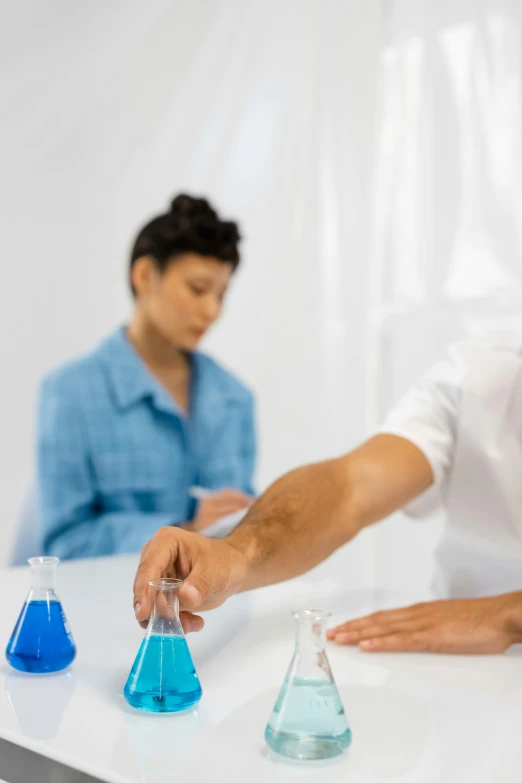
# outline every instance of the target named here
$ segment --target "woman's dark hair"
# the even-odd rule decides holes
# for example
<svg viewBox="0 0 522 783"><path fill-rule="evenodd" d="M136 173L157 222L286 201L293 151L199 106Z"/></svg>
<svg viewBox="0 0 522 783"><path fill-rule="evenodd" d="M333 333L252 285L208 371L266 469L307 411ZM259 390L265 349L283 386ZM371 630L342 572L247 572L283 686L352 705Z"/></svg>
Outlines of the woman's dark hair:
<svg viewBox="0 0 522 783"><path fill-rule="evenodd" d="M180 194L172 201L170 210L150 221L139 233L133 245L130 260L130 277L137 258L149 255L154 261L159 271L163 273L177 255L190 252L203 256L213 257L231 264L235 271L240 261L238 247L240 236L237 224L231 221L222 221L206 199L193 197L185 194ZM136 293L131 281L132 293Z"/></svg>

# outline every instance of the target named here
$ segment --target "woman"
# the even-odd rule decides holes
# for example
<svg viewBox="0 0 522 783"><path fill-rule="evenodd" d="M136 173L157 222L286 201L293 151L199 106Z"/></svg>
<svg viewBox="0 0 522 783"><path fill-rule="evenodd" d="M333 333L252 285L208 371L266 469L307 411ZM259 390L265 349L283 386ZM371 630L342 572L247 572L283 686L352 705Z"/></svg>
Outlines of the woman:
<svg viewBox="0 0 522 783"><path fill-rule="evenodd" d="M251 502L255 444L252 394L237 380L213 360L195 350L200 340L219 316L232 275L239 263L237 224L221 220L206 200L180 195L173 201L170 211L153 219L138 234L130 257L130 282L135 308L129 325L116 331L92 353L56 371L42 383L38 427L38 472L45 552L63 558L87 557L137 551L163 525L184 525L195 532L203 529L222 516L243 509ZM192 488L197 486L204 497L197 505Z"/></svg>

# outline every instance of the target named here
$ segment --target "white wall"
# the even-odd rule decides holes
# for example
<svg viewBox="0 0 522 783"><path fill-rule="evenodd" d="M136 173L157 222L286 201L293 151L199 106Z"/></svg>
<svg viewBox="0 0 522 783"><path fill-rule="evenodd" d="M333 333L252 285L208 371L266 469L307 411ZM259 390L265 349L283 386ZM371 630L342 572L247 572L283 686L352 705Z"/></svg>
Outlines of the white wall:
<svg viewBox="0 0 522 783"><path fill-rule="evenodd" d="M375 216L370 303L372 330L369 341L373 371L370 378L373 420L367 423L375 424L415 378L443 355L449 343L498 330L522 330L522 4L506 0L391 0L383 4L382 115L376 158ZM406 522L397 518L379 530L376 551L376 575L382 572L394 551L394 583L401 586L414 580L431 581L430 558L441 531L440 526Z"/></svg>
<svg viewBox="0 0 522 783"><path fill-rule="evenodd" d="M379 27L378 0L191 0L187 2L110 0L73 3L63 0L4 2L0 32L0 84L4 119L0 126L2 241L1 329L0 480L1 497L0 564L6 563L20 505L32 472L34 404L39 379L50 367L89 348L130 312L125 283L128 250L134 231L181 189L209 195L226 215L239 218L245 235L244 264L228 302L227 313L205 346L252 384L258 395L261 445L259 487L293 465L349 449L363 434L364 362L371 170L378 73Z"/></svg>

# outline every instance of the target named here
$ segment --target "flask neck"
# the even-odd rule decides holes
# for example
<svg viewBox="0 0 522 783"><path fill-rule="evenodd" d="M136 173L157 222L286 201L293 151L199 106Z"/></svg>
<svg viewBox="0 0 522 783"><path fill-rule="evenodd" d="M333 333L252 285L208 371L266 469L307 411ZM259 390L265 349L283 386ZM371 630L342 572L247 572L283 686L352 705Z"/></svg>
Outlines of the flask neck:
<svg viewBox="0 0 522 783"><path fill-rule="evenodd" d="M305 611L293 613L296 620L296 651L300 653L317 653L324 652L326 645L326 637L327 613L321 611L309 610L303 610Z"/></svg>
<svg viewBox="0 0 522 783"><path fill-rule="evenodd" d="M149 582L149 586L154 592L153 609L147 629L147 636L156 635L163 635L184 636L179 615L179 590L183 584L182 580L168 579L162 579Z"/></svg>
<svg viewBox="0 0 522 783"><path fill-rule="evenodd" d="M55 595L55 589L56 569L60 559L53 557L38 557L28 559L31 571L31 577L30 584L31 594L33 598L44 595L50 594Z"/></svg>

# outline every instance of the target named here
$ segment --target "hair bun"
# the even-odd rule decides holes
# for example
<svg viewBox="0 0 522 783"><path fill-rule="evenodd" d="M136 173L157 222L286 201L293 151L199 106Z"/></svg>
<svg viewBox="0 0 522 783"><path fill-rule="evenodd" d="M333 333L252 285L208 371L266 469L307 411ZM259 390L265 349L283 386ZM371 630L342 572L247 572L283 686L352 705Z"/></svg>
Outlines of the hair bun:
<svg viewBox="0 0 522 783"><path fill-rule="evenodd" d="M169 210L149 221L139 233L132 248L130 264L132 292L136 293L132 279L132 272L135 262L144 256L150 256L158 269L162 274L178 256L189 253L220 260L232 266L232 270L236 269L240 261L238 245L241 239L238 226L235 222L222 220L206 199L195 197L181 193L172 200Z"/></svg>
<svg viewBox="0 0 522 783"><path fill-rule="evenodd" d="M178 218L186 218L191 220L198 219L206 219L217 220L217 214L212 208L207 200L202 198L196 198L186 194L179 194L171 203L171 208L170 212Z"/></svg>

